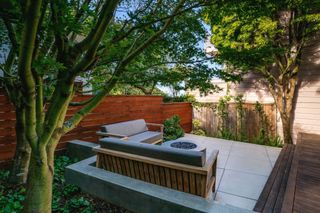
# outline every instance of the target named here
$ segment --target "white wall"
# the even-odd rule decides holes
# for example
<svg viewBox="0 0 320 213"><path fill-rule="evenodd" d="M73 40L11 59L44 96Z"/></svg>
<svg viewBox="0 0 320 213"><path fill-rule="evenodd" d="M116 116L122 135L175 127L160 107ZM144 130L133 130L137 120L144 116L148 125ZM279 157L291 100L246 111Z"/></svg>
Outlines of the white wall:
<svg viewBox="0 0 320 213"><path fill-rule="evenodd" d="M303 56L303 61L301 65L301 72L300 76L302 80L298 84L298 88L295 103L296 104L295 109L293 125L293 137L295 141L299 132L311 133L316 134L320 134L320 39L316 39L309 47L305 49Z"/></svg>
<svg viewBox="0 0 320 213"><path fill-rule="evenodd" d="M212 83L218 86L222 89L219 93L210 94L206 96L201 96L198 91L191 91L188 93L195 95L195 96L199 102L218 102L219 99L227 94L227 89L229 84L230 91L230 95L236 96L242 94L247 103L256 103L254 102L258 101L261 103L274 103L272 96L270 95L266 86L261 83L258 76L253 74L249 74L245 76L244 75L244 80L241 82L237 84L227 83L220 79L218 79L212 80Z"/></svg>

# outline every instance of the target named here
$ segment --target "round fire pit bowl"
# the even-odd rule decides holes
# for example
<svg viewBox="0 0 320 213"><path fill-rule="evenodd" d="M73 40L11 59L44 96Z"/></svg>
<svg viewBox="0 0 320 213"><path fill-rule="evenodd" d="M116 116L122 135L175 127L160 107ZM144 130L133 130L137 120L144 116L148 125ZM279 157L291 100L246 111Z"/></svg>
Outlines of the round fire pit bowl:
<svg viewBox="0 0 320 213"><path fill-rule="evenodd" d="M194 149L198 146L195 144L190 142L178 141L176 142L174 142L170 144L170 147L184 149Z"/></svg>
<svg viewBox="0 0 320 213"><path fill-rule="evenodd" d="M203 146L198 144L194 141L188 140L175 140L171 141L168 141L163 143L162 146L164 146L172 148L187 150L196 151L205 151L206 148Z"/></svg>

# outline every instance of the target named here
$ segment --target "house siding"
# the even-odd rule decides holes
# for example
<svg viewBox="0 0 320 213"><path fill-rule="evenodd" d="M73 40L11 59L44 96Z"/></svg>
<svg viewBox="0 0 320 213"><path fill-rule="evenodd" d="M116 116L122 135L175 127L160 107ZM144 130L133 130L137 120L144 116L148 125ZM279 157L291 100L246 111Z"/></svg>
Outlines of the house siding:
<svg viewBox="0 0 320 213"><path fill-rule="evenodd" d="M243 80L239 83L227 83L220 79L211 80L213 84L221 88L221 91L205 96L201 96L198 91L189 91L189 94L193 94L199 102L218 102L220 98L226 95L229 87L229 94L233 96L242 94L247 103L254 103L258 100L260 103L267 104L275 102L272 97L269 93L267 87L260 81L258 76L254 74L249 74L244 76Z"/></svg>
<svg viewBox="0 0 320 213"><path fill-rule="evenodd" d="M306 48L303 54L303 58L301 66L300 79L297 86L298 87L295 100L295 106L293 124L293 138L295 142L297 140L297 136L299 132L318 134L320 133L320 39L315 39L308 48Z"/></svg>

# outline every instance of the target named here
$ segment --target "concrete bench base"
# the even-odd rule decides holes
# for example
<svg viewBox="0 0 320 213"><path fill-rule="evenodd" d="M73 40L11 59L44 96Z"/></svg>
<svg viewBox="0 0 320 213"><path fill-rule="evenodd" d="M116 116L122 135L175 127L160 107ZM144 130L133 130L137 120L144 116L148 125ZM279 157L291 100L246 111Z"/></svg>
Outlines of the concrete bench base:
<svg viewBox="0 0 320 213"><path fill-rule="evenodd" d="M233 213L252 212L250 211L227 205L220 204L212 200L207 200L203 198L182 192L134 179L114 173L103 170L95 167L96 157L94 156L71 165L67 167L65 172L66 180L69 184L74 184L78 186L84 191L90 194L113 204L117 205L134 212L141 213L159 212L168 213L185 212L183 213L194 212L206 212Z"/></svg>
<svg viewBox="0 0 320 213"><path fill-rule="evenodd" d="M95 147L99 145L100 144L79 140L72 140L67 143L67 155L72 158L76 158L78 160L82 160L96 155L96 153L92 150L94 146Z"/></svg>

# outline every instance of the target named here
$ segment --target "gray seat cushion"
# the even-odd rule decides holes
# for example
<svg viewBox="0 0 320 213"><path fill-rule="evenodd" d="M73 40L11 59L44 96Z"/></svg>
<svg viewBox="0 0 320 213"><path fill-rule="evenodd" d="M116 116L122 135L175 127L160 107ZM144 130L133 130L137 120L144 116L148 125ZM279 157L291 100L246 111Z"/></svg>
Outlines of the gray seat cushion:
<svg viewBox="0 0 320 213"><path fill-rule="evenodd" d="M148 130L146 123L144 119L137 119L139 120L135 120L117 123L112 124L104 125L101 127L101 131L104 132L110 133L123 135L128 136L136 135L136 134L144 132Z"/></svg>
<svg viewBox="0 0 320 213"><path fill-rule="evenodd" d="M201 167L205 165L206 157L206 152L190 151L182 150L166 147L155 145L143 143L133 143L124 141L119 139L111 138L101 138L100 143L101 147L106 149L129 153L132 154L158 159L179 163L186 164L194 166Z"/></svg>
<svg viewBox="0 0 320 213"><path fill-rule="evenodd" d="M128 140L133 141L147 143L151 143L162 139L163 136L161 132L149 131L145 131L145 132L134 135L129 137Z"/></svg>

